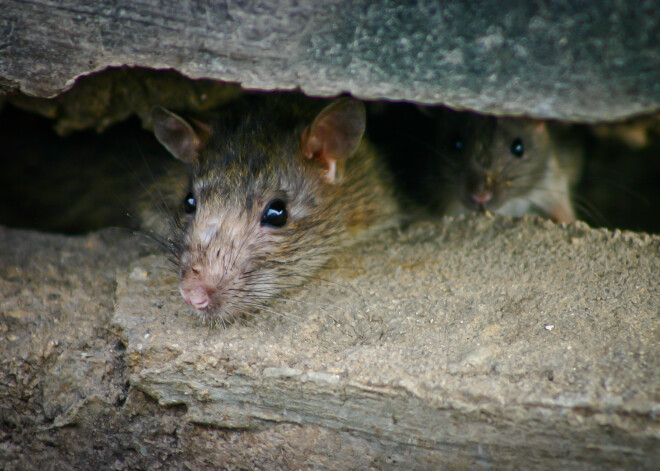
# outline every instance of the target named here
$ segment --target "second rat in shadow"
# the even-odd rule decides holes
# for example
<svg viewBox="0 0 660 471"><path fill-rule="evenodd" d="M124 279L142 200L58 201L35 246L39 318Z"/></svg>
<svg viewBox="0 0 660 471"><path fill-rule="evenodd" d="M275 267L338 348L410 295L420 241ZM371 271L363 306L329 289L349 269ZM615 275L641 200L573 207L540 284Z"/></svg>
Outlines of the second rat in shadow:
<svg viewBox="0 0 660 471"><path fill-rule="evenodd" d="M427 170L420 174L420 183L429 206L436 212L453 216L475 211L491 211L515 217L531 214L550 218L557 222L569 222L575 219L571 196L571 188L575 183L580 171L583 148L578 134L567 125L524 118L498 118L470 113L440 109L434 112L436 118L435 155L426 160Z"/></svg>
<svg viewBox="0 0 660 471"><path fill-rule="evenodd" d="M498 118L467 112L458 112L442 107L422 107L406 104L371 106L372 138L390 157L393 170L408 197L409 211L424 216L450 215L455 216L472 212L496 212L515 217L531 214L549 218L559 222L569 222L575 219L571 196L571 190L580 173L583 149L582 130L568 125L521 118Z"/></svg>

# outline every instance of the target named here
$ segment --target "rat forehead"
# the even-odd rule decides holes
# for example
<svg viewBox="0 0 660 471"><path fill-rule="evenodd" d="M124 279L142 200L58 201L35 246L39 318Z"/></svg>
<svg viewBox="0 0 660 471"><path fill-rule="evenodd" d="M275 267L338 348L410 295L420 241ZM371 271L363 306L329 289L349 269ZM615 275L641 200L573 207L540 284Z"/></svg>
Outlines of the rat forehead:
<svg viewBox="0 0 660 471"><path fill-rule="evenodd" d="M534 130L535 122L529 119L519 118L499 118L497 124L497 131L507 136L524 137L532 135Z"/></svg>
<svg viewBox="0 0 660 471"><path fill-rule="evenodd" d="M498 117L474 114L475 113L462 113L444 123L447 132L451 132L461 134L468 136L478 136L482 138L497 136L520 137L531 134L533 131L534 124L533 120L522 118Z"/></svg>
<svg viewBox="0 0 660 471"><path fill-rule="evenodd" d="M534 147L536 136L534 129L534 124L529 120L513 118L494 118L476 124L471 135L475 136L474 143L486 148L501 149L509 149L519 139L527 149Z"/></svg>
<svg viewBox="0 0 660 471"><path fill-rule="evenodd" d="M192 178L192 192L204 201L217 198L234 202L244 201L248 199L259 199L278 197L289 199L296 199L300 193L304 193L308 180L301 168L291 170L284 168L275 172L271 171L255 172L245 168L241 171L232 171L222 172L217 169L197 175Z"/></svg>
<svg viewBox="0 0 660 471"><path fill-rule="evenodd" d="M198 177L207 176L223 176L238 182L242 180L265 179L285 173L289 173L296 170L296 163L302 159L302 153L300 139L287 135L275 135L260 128L259 132L246 130L242 133L228 133L223 136L214 136L214 140L199 156L198 165L195 172Z"/></svg>

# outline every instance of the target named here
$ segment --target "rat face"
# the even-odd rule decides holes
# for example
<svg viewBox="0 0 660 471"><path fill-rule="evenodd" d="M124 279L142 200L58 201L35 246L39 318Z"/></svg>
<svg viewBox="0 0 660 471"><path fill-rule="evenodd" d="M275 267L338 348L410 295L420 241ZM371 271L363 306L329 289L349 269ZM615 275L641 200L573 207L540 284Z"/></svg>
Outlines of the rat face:
<svg viewBox="0 0 660 471"><path fill-rule="evenodd" d="M340 210L345 188L338 168L344 168L343 161L355 155L363 134L365 115L363 105L353 100L339 99L328 106L309 124L290 104L267 101L254 109L240 109L239 115L228 115L207 132L206 138L181 118L163 109L155 109L153 113L156 135L175 157L188 163L191 169L190 188L181 201L180 212L175 224L174 244L180 275L180 290L184 300L212 325L259 307L283 290L301 285L323 265L334 249L349 223L350 215Z"/></svg>
<svg viewBox="0 0 660 471"><path fill-rule="evenodd" d="M456 186L456 196L464 207L474 211L496 210L513 199L523 197L541 183L547 168L549 157L547 146L548 137L544 123L530 120L507 118L494 118L465 113L455 113L453 119L444 119L442 134L442 156L446 159L445 166L446 179Z"/></svg>
<svg viewBox="0 0 660 471"><path fill-rule="evenodd" d="M251 164L233 162L224 155L214 153L204 156L203 168L193 176L190 190L182 202L182 215L178 233L180 284L180 291L185 301L200 313L204 319L213 323L238 315L260 305L274 293L303 281L327 259L318 250L308 258L303 255L314 250L314 240L319 231L328 230L316 221L316 215L326 203L324 184L313 167L302 160L299 149L284 156L269 155L267 160L254 155L241 156L241 160L248 159Z"/></svg>

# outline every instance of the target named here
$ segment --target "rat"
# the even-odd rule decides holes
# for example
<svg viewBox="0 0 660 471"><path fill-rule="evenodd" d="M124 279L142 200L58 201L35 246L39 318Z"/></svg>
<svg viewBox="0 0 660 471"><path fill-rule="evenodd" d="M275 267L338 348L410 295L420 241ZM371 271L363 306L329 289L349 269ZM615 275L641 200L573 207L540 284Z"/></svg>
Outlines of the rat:
<svg viewBox="0 0 660 471"><path fill-rule="evenodd" d="M211 326L264 307L287 289L301 286L315 275L336 251L373 232L395 224L398 208L390 175L380 156L365 138L366 115L363 103L347 96L330 102L296 95L282 94L278 96L248 96L220 111L210 123L186 119L162 107L153 107L152 116L155 136L166 149L187 168L187 179L177 169L156 183L155 191L163 196L163 208L141 210L144 227L166 239L178 269L182 298Z"/></svg>
<svg viewBox="0 0 660 471"><path fill-rule="evenodd" d="M454 216L476 211L489 211L516 217L531 214L549 218L557 222L570 222L576 219L569 192L578 178L582 156L582 145L577 134L566 125L533 119L484 116L469 112L458 112L443 108L436 111L437 124L434 149L437 155L427 161L419 179L426 205L434 212Z"/></svg>

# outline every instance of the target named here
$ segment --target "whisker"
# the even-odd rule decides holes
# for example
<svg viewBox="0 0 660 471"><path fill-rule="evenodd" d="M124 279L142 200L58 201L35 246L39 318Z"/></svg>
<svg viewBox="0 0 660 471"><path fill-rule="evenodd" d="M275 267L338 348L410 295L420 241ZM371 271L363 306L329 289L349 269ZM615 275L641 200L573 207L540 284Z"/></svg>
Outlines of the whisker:
<svg viewBox="0 0 660 471"><path fill-rule="evenodd" d="M626 193L633 197L644 204L651 206L652 202L642 194L632 189L628 186L624 184L619 183L613 180L601 177L591 175L588 177L590 181L591 180L604 184L608 186L613 187Z"/></svg>

